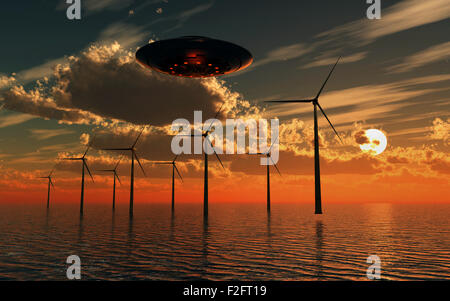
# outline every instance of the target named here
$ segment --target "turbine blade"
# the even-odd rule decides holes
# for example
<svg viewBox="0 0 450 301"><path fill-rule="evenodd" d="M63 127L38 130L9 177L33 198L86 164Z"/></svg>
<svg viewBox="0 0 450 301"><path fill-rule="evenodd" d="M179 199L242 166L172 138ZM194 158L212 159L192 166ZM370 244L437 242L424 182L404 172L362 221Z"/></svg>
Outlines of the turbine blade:
<svg viewBox="0 0 450 301"><path fill-rule="evenodd" d="M86 162L83 160L83 163L87 170L93 182L94 182L94 179L92 175Z"/></svg>
<svg viewBox="0 0 450 301"><path fill-rule="evenodd" d="M153 162L153 164L158 165L168 165L173 163L171 162Z"/></svg>
<svg viewBox="0 0 450 301"><path fill-rule="evenodd" d="M277 166L271 157L269 157L274 164L273 165L276 169L279 175L281 176L281 172L279 170Z"/></svg>
<svg viewBox="0 0 450 301"><path fill-rule="evenodd" d="M55 169L55 166L51 171L49 175L50 178L53 173Z"/></svg>
<svg viewBox="0 0 450 301"><path fill-rule="evenodd" d="M214 153L218 160L223 169L225 170L224 166L220 158L214 149Z"/></svg>
<svg viewBox="0 0 450 301"><path fill-rule="evenodd" d="M327 83L327 82L331 76L331 75L333 72L336 66L341 58L340 56L337 61L331 70L328 76L323 84L316 97L316 99L318 99L324 88Z"/></svg>
<svg viewBox="0 0 450 301"><path fill-rule="evenodd" d="M96 136L96 135L95 133L87 148L85 152L82 157L84 158L87 154L88 151L91 147Z"/></svg>
<svg viewBox="0 0 450 301"><path fill-rule="evenodd" d="M272 143L269 149L266 154L270 153L271 150L274 144L276 144L276 143L279 138L279 134L273 143L272 141Z"/></svg>
<svg viewBox="0 0 450 301"><path fill-rule="evenodd" d="M114 175L118 180L120 185L122 185L119 177L117 173L114 171Z"/></svg>
<svg viewBox="0 0 450 301"><path fill-rule="evenodd" d="M225 103L226 102L222 102L222 104L218 111L216 113L214 119L216 119L221 111Z"/></svg>
<svg viewBox="0 0 450 301"><path fill-rule="evenodd" d="M213 150L215 155L217 158L223 169L225 169L223 164L220 158L216 152L214 146L212 146L212 144L208 137L209 136L205 136L205 139L208 140L208 141L211 146Z"/></svg>
<svg viewBox="0 0 450 301"><path fill-rule="evenodd" d="M341 138L331 122L324 111L322 107L321 107L319 103L317 103L322 113L325 117L329 123L335 133L339 139L342 145L343 144L344 144Z"/></svg>
<svg viewBox="0 0 450 301"><path fill-rule="evenodd" d="M49 180L49 181L53 189L54 189L54 185L50 177Z"/></svg>
<svg viewBox="0 0 450 301"><path fill-rule="evenodd" d="M142 166L138 157L136 153L134 153L134 155L143 173L146 178L146 174L145 171Z"/></svg>
<svg viewBox="0 0 450 301"><path fill-rule="evenodd" d="M179 156L180 155L176 155L174 159L172 160L173 164L177 159Z"/></svg>
<svg viewBox="0 0 450 301"><path fill-rule="evenodd" d="M97 170L95 171L104 172L114 172L114 170Z"/></svg>
<svg viewBox="0 0 450 301"><path fill-rule="evenodd" d="M122 160L123 156L120 156L120 157L116 165L115 166L114 170L116 170L117 169L119 165L121 160Z"/></svg>
<svg viewBox="0 0 450 301"><path fill-rule="evenodd" d="M134 148L142 134L145 128L145 126L143 126L140 132L135 141L131 147L132 148Z"/></svg>
<svg viewBox="0 0 450 301"><path fill-rule="evenodd" d="M219 109L216 113L213 119L217 119L217 118L221 111L225 103L226 102L222 102L222 104ZM205 132L209 132L211 129L213 122L213 120L210 124L210 126L209 126L207 131Z"/></svg>
<svg viewBox="0 0 450 301"><path fill-rule="evenodd" d="M276 164L274 164L274 166L276 169L279 175L281 176L281 174Z"/></svg>
<svg viewBox="0 0 450 301"><path fill-rule="evenodd" d="M84 153L82 157L84 158L86 155L90 147L90 145L87 146L89 147L87 147L85 152Z"/></svg>
<svg viewBox="0 0 450 301"><path fill-rule="evenodd" d="M84 159L82 158L62 158L62 160L69 160L78 161Z"/></svg>
<svg viewBox="0 0 450 301"><path fill-rule="evenodd" d="M181 182L184 182L182 177L176 165L177 164L173 164L174 167L177 173L181 180Z"/></svg>
<svg viewBox="0 0 450 301"><path fill-rule="evenodd" d="M309 103L313 101L314 100L273 100L269 101L263 101L266 103Z"/></svg>

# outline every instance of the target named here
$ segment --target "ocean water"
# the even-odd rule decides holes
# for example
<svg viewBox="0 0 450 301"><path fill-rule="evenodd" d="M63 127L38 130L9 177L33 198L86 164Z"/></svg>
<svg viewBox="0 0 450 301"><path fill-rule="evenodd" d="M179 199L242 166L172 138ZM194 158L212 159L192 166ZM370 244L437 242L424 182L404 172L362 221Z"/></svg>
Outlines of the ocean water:
<svg viewBox="0 0 450 301"><path fill-rule="evenodd" d="M303 204L273 204L272 212L268 215L263 201L261 204L210 204L210 212L208 220L203 219L201 204L178 204L173 215L168 204L135 204L135 217L130 222L126 205L118 207L114 215L109 205L86 205L84 217L80 218L77 205L54 205L47 211L44 205L0 205L0 280L66 280L66 258L70 255L78 255L81 260L81 274L83 280L366 280L366 271L370 264L366 262L369 255L377 255L381 261L381 278L388 280L413 280L450 279L450 227L449 220L450 206L442 204L412 205L383 203L363 204L324 204L324 216L314 216L312 206Z"/></svg>

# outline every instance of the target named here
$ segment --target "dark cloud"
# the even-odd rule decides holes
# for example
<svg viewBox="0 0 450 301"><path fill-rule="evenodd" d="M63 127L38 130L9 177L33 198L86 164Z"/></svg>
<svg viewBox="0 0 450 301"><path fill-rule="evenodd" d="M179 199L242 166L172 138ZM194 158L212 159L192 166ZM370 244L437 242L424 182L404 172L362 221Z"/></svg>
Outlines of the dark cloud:
<svg viewBox="0 0 450 301"><path fill-rule="evenodd" d="M355 142L359 144L365 144L370 142L368 138L365 133L365 131L359 131L354 134Z"/></svg>
<svg viewBox="0 0 450 301"><path fill-rule="evenodd" d="M409 163L409 160L407 158L403 157L390 156L387 158L387 162L395 164L405 164Z"/></svg>
<svg viewBox="0 0 450 301"><path fill-rule="evenodd" d="M197 79L174 77L158 73L144 68L136 63L133 53L124 51L118 43L107 46L92 46L77 57L70 57L67 65L59 65L55 67L54 80L42 81L39 86L27 91L23 87L17 86L3 92L0 96L6 109L18 111L65 122L82 123L94 123L99 124L105 121L115 120L129 122L135 124L150 124L158 126L170 124L174 120L178 118L185 118L193 122L193 110L203 110L203 120L214 117L219 103L224 102L228 103L224 111L231 110L238 102L239 94L232 92L219 81L213 78L207 79Z"/></svg>

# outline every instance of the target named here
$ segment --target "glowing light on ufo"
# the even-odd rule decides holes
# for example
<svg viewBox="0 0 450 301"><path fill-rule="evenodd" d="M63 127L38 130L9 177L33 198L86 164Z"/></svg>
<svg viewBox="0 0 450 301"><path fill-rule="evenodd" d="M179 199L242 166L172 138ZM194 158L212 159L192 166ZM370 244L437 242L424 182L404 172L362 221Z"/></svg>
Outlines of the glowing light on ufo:
<svg viewBox="0 0 450 301"><path fill-rule="evenodd" d="M369 129L365 131L364 130L364 134L367 139L365 142L359 145L361 150L364 152L367 152L374 155L378 155L382 153L383 153L387 146L387 139L385 135L382 131L375 129Z"/></svg>

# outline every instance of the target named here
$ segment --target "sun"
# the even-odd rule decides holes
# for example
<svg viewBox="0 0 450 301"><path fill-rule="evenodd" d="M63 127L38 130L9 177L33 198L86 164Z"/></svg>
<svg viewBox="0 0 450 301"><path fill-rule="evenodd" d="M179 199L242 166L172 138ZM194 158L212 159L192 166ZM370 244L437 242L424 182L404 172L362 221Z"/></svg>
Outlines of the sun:
<svg viewBox="0 0 450 301"><path fill-rule="evenodd" d="M364 136L367 138L364 142L359 145L362 151L364 152L368 152L374 155L378 155L382 153L383 153L387 146L387 139L385 135L382 131L375 129L369 129L364 132Z"/></svg>

